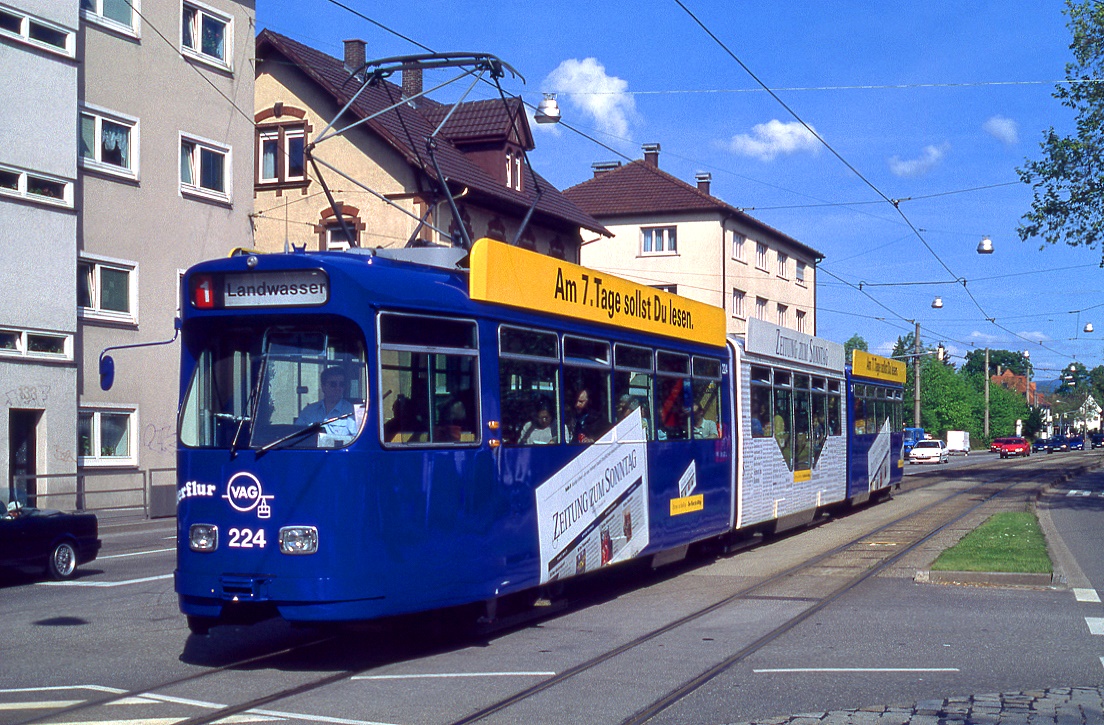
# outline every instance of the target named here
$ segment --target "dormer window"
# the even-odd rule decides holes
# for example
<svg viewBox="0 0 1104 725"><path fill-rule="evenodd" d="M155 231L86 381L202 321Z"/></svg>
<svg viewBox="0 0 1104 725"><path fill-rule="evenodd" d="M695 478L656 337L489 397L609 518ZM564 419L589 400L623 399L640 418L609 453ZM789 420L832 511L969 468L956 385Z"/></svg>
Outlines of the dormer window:
<svg viewBox="0 0 1104 725"><path fill-rule="evenodd" d="M522 189L522 180L523 176L522 171L522 152L511 149L507 149L505 158L506 164L506 187L520 192Z"/></svg>

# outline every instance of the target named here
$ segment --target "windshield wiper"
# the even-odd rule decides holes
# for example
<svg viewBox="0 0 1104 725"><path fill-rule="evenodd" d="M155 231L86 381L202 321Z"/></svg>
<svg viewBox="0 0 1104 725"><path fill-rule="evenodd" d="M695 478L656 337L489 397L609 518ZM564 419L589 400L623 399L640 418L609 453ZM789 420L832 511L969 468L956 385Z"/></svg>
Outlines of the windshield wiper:
<svg viewBox="0 0 1104 725"><path fill-rule="evenodd" d="M289 441L317 431L330 423L347 418L352 417L355 412L350 412L335 417L309 424L303 428L281 437L261 447L256 450L256 455L260 455L284 443Z"/></svg>

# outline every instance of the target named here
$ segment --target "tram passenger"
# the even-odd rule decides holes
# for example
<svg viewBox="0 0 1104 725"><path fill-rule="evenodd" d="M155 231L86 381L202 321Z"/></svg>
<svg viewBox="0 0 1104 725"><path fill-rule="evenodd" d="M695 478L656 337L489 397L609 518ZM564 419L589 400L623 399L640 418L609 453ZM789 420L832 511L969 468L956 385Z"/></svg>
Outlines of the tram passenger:
<svg viewBox="0 0 1104 725"><path fill-rule="evenodd" d="M692 412L693 428L692 426L693 437L697 439L714 439L719 437L717 425L715 421L705 417L705 410L698 404L692 405Z"/></svg>
<svg viewBox="0 0 1104 725"><path fill-rule="evenodd" d="M631 415L639 409L644 436L644 440L650 440L650 428L647 403L639 398L628 394L622 394L618 400L616 412L618 421L623 420Z"/></svg>
<svg viewBox="0 0 1104 725"><path fill-rule="evenodd" d="M434 440L448 442L466 442L472 440L472 430L467 420L467 410L463 401L456 397L446 404L443 414L435 431Z"/></svg>
<svg viewBox="0 0 1104 725"><path fill-rule="evenodd" d="M588 388L582 386L574 396L574 403L570 409L568 419L565 423L566 438L569 442L587 444L593 443L603 425L600 415L592 403L592 397Z"/></svg>
<svg viewBox="0 0 1104 725"><path fill-rule="evenodd" d="M425 423L417 413L417 408L411 399L400 393L392 405L392 417L384 423L384 441L394 443L400 443L423 442L426 431Z"/></svg>
<svg viewBox="0 0 1104 725"><path fill-rule="evenodd" d="M553 416L550 403L543 399L538 404L538 408L534 417L523 426L517 441L519 445L538 445L553 444L557 442L556 433L552 426Z"/></svg>
<svg viewBox="0 0 1104 725"><path fill-rule="evenodd" d="M329 421L320 428L325 435L350 439L357 435L357 422L355 418L353 404L345 398L347 383L347 375L341 366L332 366L321 372L320 383L322 399L305 407L295 421L295 425L304 426Z"/></svg>

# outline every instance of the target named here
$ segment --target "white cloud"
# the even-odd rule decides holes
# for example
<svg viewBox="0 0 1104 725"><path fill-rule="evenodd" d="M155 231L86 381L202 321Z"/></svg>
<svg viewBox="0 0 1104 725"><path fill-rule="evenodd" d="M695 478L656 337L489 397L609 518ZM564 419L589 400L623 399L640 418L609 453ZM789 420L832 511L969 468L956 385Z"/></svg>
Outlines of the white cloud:
<svg viewBox="0 0 1104 725"><path fill-rule="evenodd" d="M1049 335L1040 331L1025 331L1018 333L1018 336L1025 339L1037 342L1043 342L1051 339Z"/></svg>
<svg viewBox="0 0 1104 725"><path fill-rule="evenodd" d="M984 123L982 127L984 131L1003 143L1010 146L1017 144L1019 140L1018 135L1018 124L1014 120L998 115L990 118Z"/></svg>
<svg viewBox="0 0 1104 725"><path fill-rule="evenodd" d="M556 93L561 106L565 98L577 109L594 120L600 130L618 137L627 138L630 125L638 120L634 97L627 93L628 81L607 74L604 66L594 57L581 60L575 59L565 60L547 76L541 87Z"/></svg>
<svg viewBox="0 0 1104 725"><path fill-rule="evenodd" d="M733 137L728 145L728 149L737 154L754 157L764 161L771 161L778 155L795 153L803 151L819 152L821 145L813 133L799 122L784 123L773 118L769 123L755 125L750 134L740 134Z"/></svg>
<svg viewBox="0 0 1104 725"><path fill-rule="evenodd" d="M925 174L933 169L942 159L950 149L950 144L946 142L938 146L932 145L925 147L919 158L910 160L903 160L896 156L891 157L888 162L891 172L895 175L901 177L916 177Z"/></svg>

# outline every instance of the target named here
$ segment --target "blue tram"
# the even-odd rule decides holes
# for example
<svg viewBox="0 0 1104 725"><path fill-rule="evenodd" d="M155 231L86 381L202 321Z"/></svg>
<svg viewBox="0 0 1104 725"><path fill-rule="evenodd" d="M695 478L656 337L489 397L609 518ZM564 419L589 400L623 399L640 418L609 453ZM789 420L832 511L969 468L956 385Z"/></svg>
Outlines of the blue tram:
<svg viewBox="0 0 1104 725"><path fill-rule="evenodd" d="M850 411L848 437L848 499L855 501L888 496L891 488L899 486L903 476L903 396L906 374L904 362L870 354L860 350L854 350L852 364L847 371L847 404Z"/></svg>
<svg viewBox="0 0 1104 725"><path fill-rule="evenodd" d="M175 579L181 609L197 633L223 620L278 615L297 622L349 621L486 601L639 557L677 558L690 544L735 530L783 525L847 498L847 411L842 346L754 321L745 340L725 339L723 310L510 246L480 239L468 254L460 249L370 250L318 254L242 255L196 265L185 276L178 462L178 561Z"/></svg>

